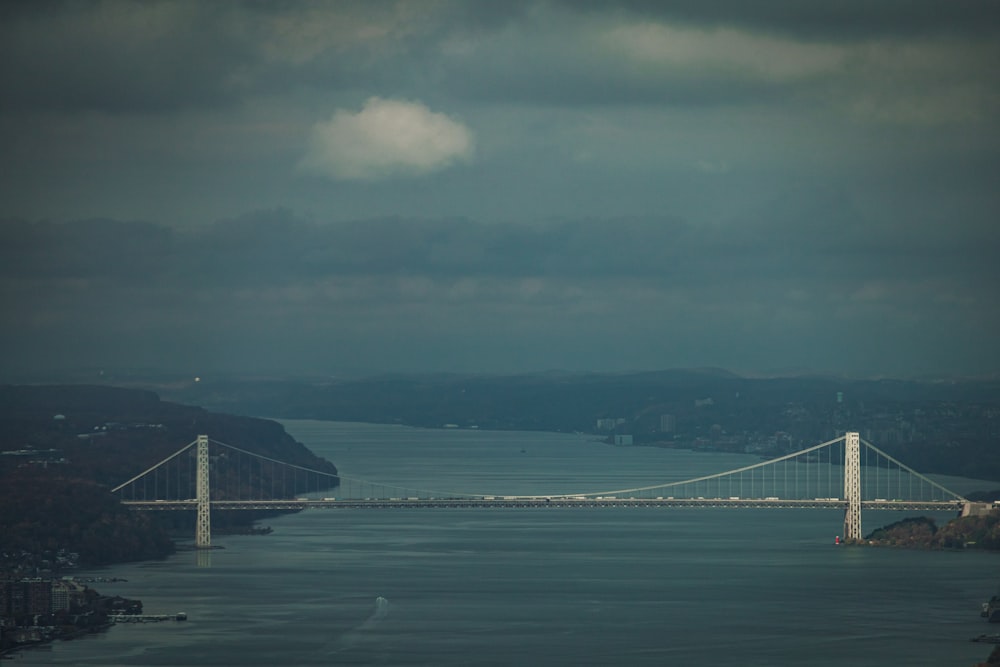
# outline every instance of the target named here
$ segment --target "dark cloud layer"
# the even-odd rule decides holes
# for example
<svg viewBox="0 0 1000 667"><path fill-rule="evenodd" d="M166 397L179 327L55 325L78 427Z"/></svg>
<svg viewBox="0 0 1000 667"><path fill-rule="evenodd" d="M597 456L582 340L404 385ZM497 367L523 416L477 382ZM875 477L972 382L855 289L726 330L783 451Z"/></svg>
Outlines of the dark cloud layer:
<svg viewBox="0 0 1000 667"><path fill-rule="evenodd" d="M331 369L361 363L389 371L379 356L395 344L410 345L450 366L471 366L474 348L498 356L479 359L493 371L509 367L502 350L550 346L558 366L604 367L602 360L570 361L590 335L616 349L607 359L632 366L671 364L672 354L653 342L659 336L696 350L701 339L706 363L723 348L771 336L793 335L845 346L891 347L893 336L914 325L931 338L954 334L957 320L971 339L983 338L999 324L990 309L999 276L992 254L996 235L945 248L926 248L920 239L869 237L861 220L841 234L812 234L800 213L775 207L776 218L744 221L747 228L733 235L665 219L576 220L538 226L477 224L468 221L383 219L334 224L307 223L286 211L262 211L197 231L181 232L154 225L95 220L64 224L7 222L1 261L7 313L21 326L6 336L8 348L20 346L28 357L41 356L53 330L69 331L78 344L89 340L94 364L113 364L122 350L109 342L124 336L130 347L159 339L170 351L167 358L187 368L219 360L192 345L200 328L210 349L226 348L225 362L247 368L289 363L302 371L324 331L351 349L326 352L321 363ZM976 365L962 350L940 351L942 360ZM280 342L289 346L274 358L252 350ZM450 351L439 346L455 337L472 340ZM809 361L790 350L787 366ZM705 326L727 327L726 331L698 333ZM850 212L827 210L826 214L842 220ZM553 341L569 335L564 350ZM826 206L847 206L834 197ZM429 368L413 359L403 365Z"/></svg>
<svg viewBox="0 0 1000 667"><path fill-rule="evenodd" d="M905 51L907 39L994 41L1000 31L1000 9L988 1L800 3L781 1L757 3L701 2L370 3L296 4L147 2L33 3L8 4L0 31L0 83L5 91L0 109L94 110L118 113L162 113L197 107L237 104L259 94L293 94L297 85L356 92L372 86L406 91L415 95L438 94L539 103L598 104L629 100L687 105L780 95L788 83L746 80L735 71L637 67L604 51L600 36L617 25L665 25L707 36L718 30L746 30L762 39L782 38L806 44L845 46L884 38Z"/></svg>
<svg viewBox="0 0 1000 667"><path fill-rule="evenodd" d="M95 219L64 223L33 223L11 219L0 226L0 275L23 280L96 280L163 281L178 288L195 285L239 287L288 284L334 276L421 276L450 279L478 277L578 279L616 277L673 281L678 284L699 285L712 282L721 274L738 274L741 281L793 274L796 280L829 280L838 276L844 285L874 278L911 280L938 275L991 290L1000 274L992 253L1000 239L1000 230L991 229L974 236L932 239L911 235L905 226L895 230L876 228L839 195L813 192L809 208L780 200L728 227L699 227L671 218L576 219L536 224L483 224L467 220L386 218L326 224L307 221L284 209L259 211L196 230L181 231L156 224Z"/></svg>
<svg viewBox="0 0 1000 667"><path fill-rule="evenodd" d="M45 9L19 2L22 12L9 11L0 33L0 82L5 90L0 109L97 110L115 112L164 113L191 105L216 105L231 102L240 92L239 72L248 66L257 66L257 57L250 45L216 29L219 14L210 3L202 6L167 3L121 3L49 3Z"/></svg>

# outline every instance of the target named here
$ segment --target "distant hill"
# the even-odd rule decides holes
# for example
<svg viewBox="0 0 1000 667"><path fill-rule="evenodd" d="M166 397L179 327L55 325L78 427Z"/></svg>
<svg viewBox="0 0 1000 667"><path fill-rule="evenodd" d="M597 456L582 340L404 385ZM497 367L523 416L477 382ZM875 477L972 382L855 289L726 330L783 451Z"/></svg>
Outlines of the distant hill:
<svg viewBox="0 0 1000 667"><path fill-rule="evenodd" d="M102 394L124 409L180 411L174 428L181 428L186 418L199 426L184 431L191 438L212 419L210 411L235 415L402 424L424 427L452 426L505 430L532 430L632 435L636 445L664 446L773 455L822 442L851 430L919 471L1000 481L1000 380L862 380L818 376L747 378L715 367L626 373L574 373L558 371L506 375L462 374L397 374L358 378L206 377L199 379L143 373L106 375L108 381L137 391L130 395ZM282 436L271 431L277 424L239 428L266 435L265 441L279 442ZM38 389L58 400L58 389ZM17 406L0 393L0 405ZM222 429L236 428L237 421L231 420Z"/></svg>
<svg viewBox="0 0 1000 667"><path fill-rule="evenodd" d="M828 377L745 378L724 370L708 368L608 374L552 372L514 375L400 374L354 379L227 379L174 382L160 390L174 399L232 413L279 417L403 424L435 428L446 424L490 429L632 434L636 444L775 454L822 442L850 430L922 472L1000 480L1000 380L937 381L862 380Z"/></svg>

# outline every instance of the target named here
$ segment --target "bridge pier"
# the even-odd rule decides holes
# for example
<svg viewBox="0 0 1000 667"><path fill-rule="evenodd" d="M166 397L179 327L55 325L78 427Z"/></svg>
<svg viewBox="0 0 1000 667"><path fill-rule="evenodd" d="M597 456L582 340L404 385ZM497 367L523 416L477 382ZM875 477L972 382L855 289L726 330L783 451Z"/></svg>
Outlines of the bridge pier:
<svg viewBox="0 0 1000 667"><path fill-rule="evenodd" d="M860 437L858 432L847 432L845 436L844 489L844 497L848 504L845 511L844 528L845 541L854 542L862 540L861 517L861 494Z"/></svg>
<svg viewBox="0 0 1000 667"><path fill-rule="evenodd" d="M207 549L211 547L210 508L208 435L198 435L196 443L196 459L197 465L196 472L197 512L195 536L195 546L199 549Z"/></svg>

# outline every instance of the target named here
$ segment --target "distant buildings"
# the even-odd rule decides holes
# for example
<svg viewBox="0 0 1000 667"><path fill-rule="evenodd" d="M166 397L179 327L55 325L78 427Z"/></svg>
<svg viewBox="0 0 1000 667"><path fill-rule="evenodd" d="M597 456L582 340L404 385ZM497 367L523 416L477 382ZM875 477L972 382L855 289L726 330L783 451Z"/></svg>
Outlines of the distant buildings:
<svg viewBox="0 0 1000 667"><path fill-rule="evenodd" d="M85 600L85 586L70 580L53 580L51 590L51 611L56 612L62 610L68 610L72 607L77 606L81 606Z"/></svg>
<svg viewBox="0 0 1000 667"><path fill-rule="evenodd" d="M86 599L86 587L75 581L64 579L34 578L12 578L0 579L0 626L11 626L13 620L25 617L42 616L83 606Z"/></svg>
<svg viewBox="0 0 1000 667"><path fill-rule="evenodd" d="M677 427L676 419L675 415L669 414L662 414L660 417L660 432L665 433L673 433Z"/></svg>
<svg viewBox="0 0 1000 667"><path fill-rule="evenodd" d="M599 431L611 431L621 425L624 425L626 421L624 418L601 418L596 420L596 429Z"/></svg>
<svg viewBox="0 0 1000 667"><path fill-rule="evenodd" d="M26 578L18 580L0 580L0 616L7 618L14 618L22 616L43 615L51 613L52 609L52 580L37 578Z"/></svg>

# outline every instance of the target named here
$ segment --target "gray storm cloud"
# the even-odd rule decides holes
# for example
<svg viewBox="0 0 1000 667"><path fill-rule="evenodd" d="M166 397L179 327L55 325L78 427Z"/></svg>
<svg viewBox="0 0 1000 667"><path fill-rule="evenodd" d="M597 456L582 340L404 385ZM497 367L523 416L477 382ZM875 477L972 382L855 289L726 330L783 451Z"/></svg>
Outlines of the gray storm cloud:
<svg viewBox="0 0 1000 667"><path fill-rule="evenodd" d="M785 0L755 2L534 0L485 4L451 0L313 3L110 1L0 4L0 297L5 314L0 366L144 365L393 370L634 369L713 364L738 369L797 367L862 374L999 373L1000 277L997 272L1000 159L1000 10L989 0L807 3Z"/></svg>

